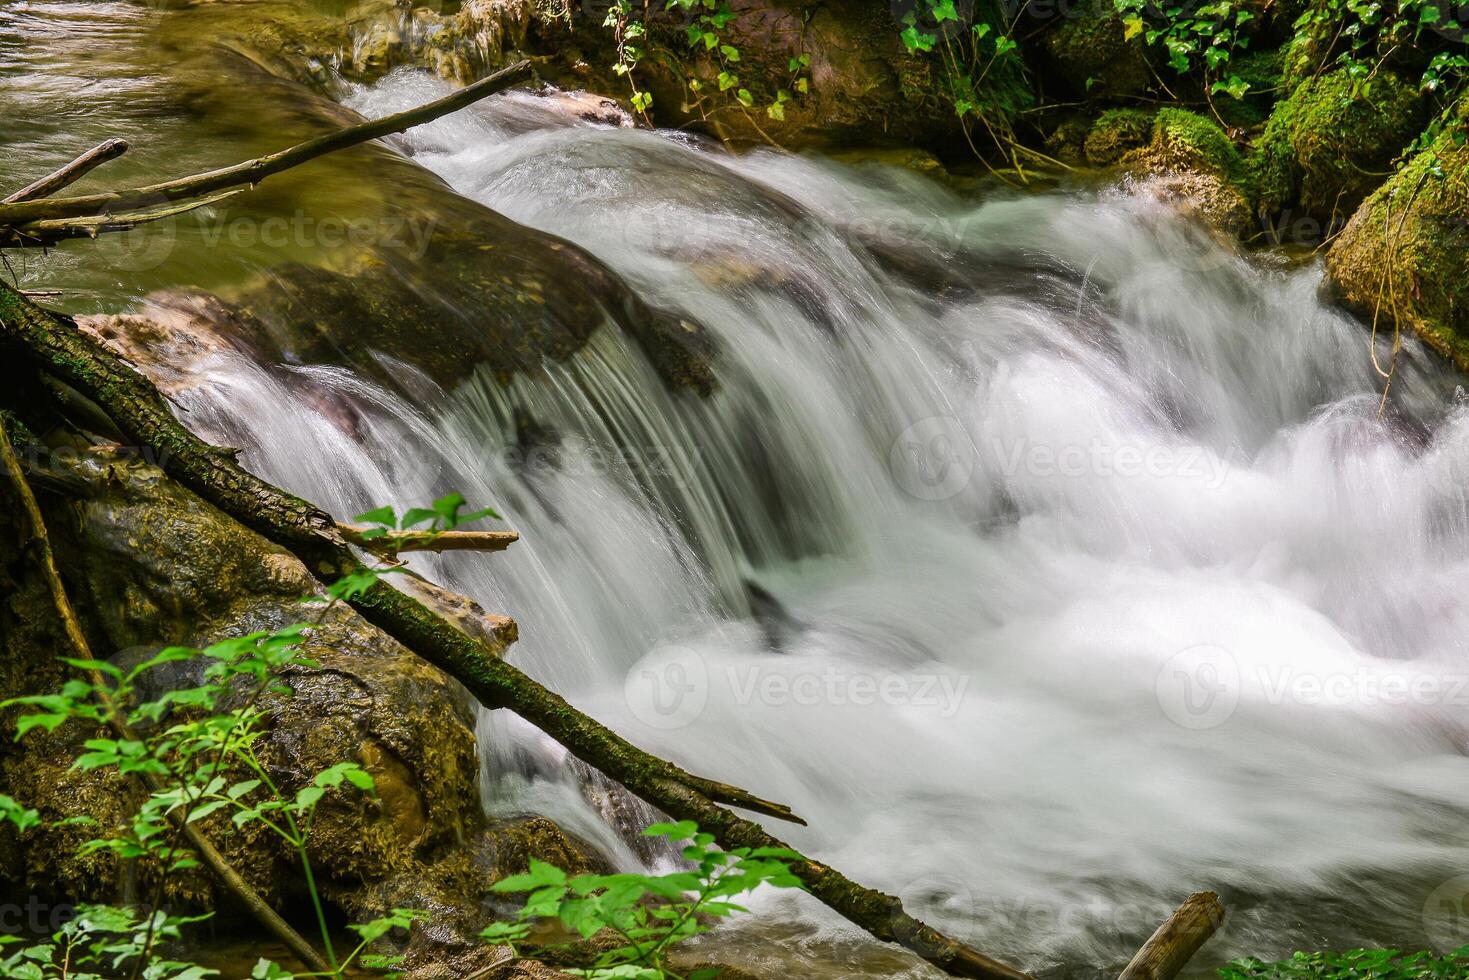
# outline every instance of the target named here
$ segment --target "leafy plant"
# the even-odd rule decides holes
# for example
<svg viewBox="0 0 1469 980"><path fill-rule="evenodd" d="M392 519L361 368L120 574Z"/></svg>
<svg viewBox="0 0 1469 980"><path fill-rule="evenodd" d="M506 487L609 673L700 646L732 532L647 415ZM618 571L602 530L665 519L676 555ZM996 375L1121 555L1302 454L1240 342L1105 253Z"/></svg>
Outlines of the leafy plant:
<svg viewBox="0 0 1469 980"><path fill-rule="evenodd" d="M691 821L650 825L643 835L688 842L680 852L689 869L658 876L638 874L582 875L570 878L561 869L533 859L527 873L500 880L492 890L503 893L530 893L514 921L494 924L481 934L488 941L516 946L528 940L534 921L555 918L567 929L586 939L609 929L622 940L622 945L601 954L591 968L566 971L593 980L705 980L718 974L718 970L699 970L685 976L671 970L666 959L673 946L709 930L707 920L724 918L747 910L731 900L763 886L802 888L787 862L804 860L798 853L782 848L740 848L726 853L715 846L713 835L703 832Z"/></svg>
<svg viewBox="0 0 1469 980"><path fill-rule="evenodd" d="M428 524L427 530L434 533L446 532L488 517L501 520L501 515L492 508L487 507L465 513L460 513L467 504L463 495L451 493L434 501L430 508L412 507L399 516L391 506L380 507L357 516L353 520L372 526L361 536L366 539L380 538L394 531L412 530Z"/></svg>
<svg viewBox="0 0 1469 980"><path fill-rule="evenodd" d="M1341 952L1297 952L1290 960L1268 963L1255 959L1235 960L1219 970L1221 980L1457 980L1469 974L1469 945L1440 957L1431 952L1404 953L1393 949L1358 949Z"/></svg>
<svg viewBox="0 0 1469 980"><path fill-rule="evenodd" d="M319 666L301 652L301 641L335 604L360 595L393 569L364 566L328 587L326 603L311 595L302 600L322 607L315 621L228 639L203 649L169 646L127 670L104 660L61 658L81 674L54 693L13 698L0 706L29 709L16 721L17 740L36 730L51 732L70 722L85 725L97 734L84 740L71 768L86 771L108 771L140 781L145 792L120 829L82 843L81 853L109 853L124 861L147 861L159 870L152 906L158 906L166 878L199 866L199 856L188 843L185 829L217 813L227 813L234 827L257 824L284 842L299 862L332 978L358 966L391 971L396 958L368 954L368 947L394 928L407 928L422 913L401 909L367 923L349 926L359 940L344 957L335 950L307 848L318 806L331 791L375 795L373 776L355 762L341 761L319 772L293 794L278 785L256 750L268 729L269 697L288 698L294 692L282 679L287 672ZM157 956L158 943L177 938L181 927L200 920L106 905L87 906L46 942L24 945L0 959L0 976L42 980L52 977L85 978L93 966L109 977L126 967L131 978L194 980L216 972ZM427 533L441 533L496 513L490 507L465 513L465 498L452 493L427 508L411 508L400 517L390 508L380 508L358 518L376 525L364 538L427 525ZM0 793L0 819L24 833L44 823L39 813ZM201 684L179 687L155 679L162 668L179 663L197 666ZM277 964L262 959L251 976L275 980L293 976ZM0 952L24 942L14 937L0 937ZM93 818L80 815L58 824L97 824ZM149 690L163 690L156 698L145 699Z"/></svg>

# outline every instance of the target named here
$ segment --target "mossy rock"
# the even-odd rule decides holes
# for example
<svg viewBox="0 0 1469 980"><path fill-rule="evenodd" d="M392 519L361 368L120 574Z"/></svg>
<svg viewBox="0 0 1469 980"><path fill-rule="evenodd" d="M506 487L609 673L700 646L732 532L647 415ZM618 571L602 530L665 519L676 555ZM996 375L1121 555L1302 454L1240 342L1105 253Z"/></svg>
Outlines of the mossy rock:
<svg viewBox="0 0 1469 980"><path fill-rule="evenodd" d="M1079 114L1064 117L1046 136L1045 149L1049 155L1067 164L1076 165L1086 163L1085 143L1093 123L1089 117Z"/></svg>
<svg viewBox="0 0 1469 980"><path fill-rule="evenodd" d="M1169 107L1159 110L1155 116L1151 143L1124 156L1123 163L1134 172L1149 179L1158 196L1174 201L1184 210L1195 215L1223 234L1237 236L1247 227L1251 219L1248 171L1243 157L1228 135L1212 120L1187 110Z"/></svg>
<svg viewBox="0 0 1469 980"><path fill-rule="evenodd" d="M1154 126L1153 113L1144 110L1124 108L1108 110L1101 115L1085 137L1084 152L1087 162L1095 166L1106 166L1117 162L1127 153L1147 145L1152 139Z"/></svg>
<svg viewBox="0 0 1469 980"><path fill-rule="evenodd" d="M1452 123L1359 207L1327 253L1327 272L1336 297L1365 316L1399 324L1415 332L1430 347L1453 360L1460 370L1469 371L1469 111L1462 109Z"/></svg>
<svg viewBox="0 0 1469 980"><path fill-rule="evenodd" d="M1143 37L1139 35L1129 38L1121 15L1110 0L1090 0L1083 4L1068 9L1065 17L1047 31L1043 41L1051 74L1063 81L1071 95L1090 97L1111 97L1135 95L1146 91L1154 81Z"/></svg>
<svg viewBox="0 0 1469 980"><path fill-rule="evenodd" d="M1300 83L1288 98L1277 104L1251 154L1250 166L1260 209L1268 214L1297 206L1303 214L1328 222L1349 215L1382 179L1391 162L1423 127L1425 106L1416 86L1385 70L1369 81L1357 83L1342 70Z"/></svg>

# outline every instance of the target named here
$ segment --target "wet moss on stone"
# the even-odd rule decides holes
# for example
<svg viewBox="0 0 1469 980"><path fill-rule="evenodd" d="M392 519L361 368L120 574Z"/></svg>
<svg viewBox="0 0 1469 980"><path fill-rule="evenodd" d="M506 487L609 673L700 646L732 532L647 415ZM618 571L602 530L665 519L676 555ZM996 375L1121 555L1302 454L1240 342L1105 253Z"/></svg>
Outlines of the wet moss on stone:
<svg viewBox="0 0 1469 980"><path fill-rule="evenodd" d="M1154 126L1153 114L1145 110L1122 108L1108 110L1100 116L1085 137L1084 150L1086 161L1095 166L1106 166L1117 162L1128 152L1146 145L1152 138Z"/></svg>
<svg viewBox="0 0 1469 980"><path fill-rule="evenodd" d="M1461 109L1434 141L1377 190L1358 209L1327 254L1328 275L1339 299L1384 326L1394 322L1413 331L1432 348L1453 360L1461 370L1469 371L1469 110Z"/></svg>
<svg viewBox="0 0 1469 980"><path fill-rule="evenodd" d="M1340 71L1305 81L1275 107L1250 157L1250 168L1260 210L1271 214L1293 206L1321 220L1344 219L1386 175L1392 161L1420 130L1424 122L1423 102L1415 86L1386 70L1359 84Z"/></svg>

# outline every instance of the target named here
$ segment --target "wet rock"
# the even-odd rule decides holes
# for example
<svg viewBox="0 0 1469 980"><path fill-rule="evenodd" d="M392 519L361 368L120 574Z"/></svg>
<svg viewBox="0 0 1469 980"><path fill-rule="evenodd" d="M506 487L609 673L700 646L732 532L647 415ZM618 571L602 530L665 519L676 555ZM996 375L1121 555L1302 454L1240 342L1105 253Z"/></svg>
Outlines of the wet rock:
<svg viewBox="0 0 1469 980"><path fill-rule="evenodd" d="M1157 111L1150 144L1126 155L1122 162L1141 179L1137 187L1199 218L1224 236L1237 237L1252 221L1248 175L1242 156L1224 131L1215 122L1187 110L1167 108Z"/></svg>
<svg viewBox="0 0 1469 980"><path fill-rule="evenodd" d="M518 223L447 189L439 179L405 157L380 145L359 147L311 165L320 182L293 182L293 174L282 175L220 214L218 250L237 248L229 230L240 226L257 237L272 229L287 247L268 253L277 262L214 294L174 291L132 316L89 320L89 326L142 368L160 368L159 380L166 388L185 383L186 366L232 346L255 359L297 364L342 364L418 399L424 391L382 358L407 366L442 387L452 387L483 366L502 380L577 353L597 329L626 330L670 386L707 394L715 388L716 344L703 326L672 311L651 309L610 268L573 243ZM292 81L275 78L238 59L221 63L241 84L273 86L300 139L363 119ZM566 109L547 95L546 105Z"/></svg>
<svg viewBox="0 0 1469 980"><path fill-rule="evenodd" d="M1086 161L1094 166L1106 166L1117 162L1127 153L1147 145L1153 137L1154 126L1152 113L1134 109L1112 109L1102 113L1086 135L1083 149Z"/></svg>
<svg viewBox="0 0 1469 980"><path fill-rule="evenodd" d="M1469 113L1461 108L1432 142L1361 204L1327 253L1327 272L1335 296L1367 317L1397 323L1417 333L1427 344L1469 372L1469 144L1463 141Z"/></svg>
<svg viewBox="0 0 1469 980"><path fill-rule="evenodd" d="M1087 162L1085 147L1085 142L1092 126L1092 121L1089 117L1077 114L1068 116L1060 121L1046 137L1045 149L1048 154L1066 164L1079 165Z"/></svg>

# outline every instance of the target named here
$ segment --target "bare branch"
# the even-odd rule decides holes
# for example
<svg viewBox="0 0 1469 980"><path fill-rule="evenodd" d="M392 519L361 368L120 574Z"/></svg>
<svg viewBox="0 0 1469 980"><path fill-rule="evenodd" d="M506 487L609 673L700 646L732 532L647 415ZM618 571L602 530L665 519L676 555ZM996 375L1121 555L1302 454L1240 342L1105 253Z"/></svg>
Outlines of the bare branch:
<svg viewBox="0 0 1469 980"><path fill-rule="evenodd" d="M403 552L423 551L440 553L448 551L471 551L494 552L504 551L521 538L518 533L505 531L395 531L368 537L372 529L339 523L337 528L348 542L381 557L390 557Z"/></svg>
<svg viewBox="0 0 1469 980"><path fill-rule="evenodd" d="M154 210L120 215L108 215L70 219L53 219L34 222L12 229L0 229L0 246L43 247L68 239L94 238L103 233L128 231L144 224L161 220L214 204L243 193L246 189L240 188Z"/></svg>
<svg viewBox="0 0 1469 980"><path fill-rule="evenodd" d="M82 217L151 206L161 200L178 200L208 194L225 188L259 184L264 179L330 153L404 131L456 111L528 79L532 73L530 61L521 61L443 98L409 110L330 133L268 155L212 171L191 175L144 187L80 197L32 201L0 205L0 226L18 226L44 220Z"/></svg>
<svg viewBox="0 0 1469 980"><path fill-rule="evenodd" d="M48 197L79 179L98 166L123 155L129 148L129 144L123 139L109 139L84 153L64 166L3 199L0 203L13 204Z"/></svg>

